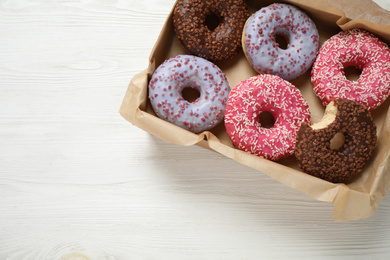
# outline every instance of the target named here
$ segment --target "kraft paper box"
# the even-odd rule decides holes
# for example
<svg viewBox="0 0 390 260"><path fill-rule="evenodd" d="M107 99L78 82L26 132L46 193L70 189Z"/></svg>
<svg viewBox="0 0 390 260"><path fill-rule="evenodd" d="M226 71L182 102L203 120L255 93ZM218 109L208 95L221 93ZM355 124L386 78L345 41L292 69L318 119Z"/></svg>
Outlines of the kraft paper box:
<svg viewBox="0 0 390 260"><path fill-rule="evenodd" d="M173 28L172 19L173 8L164 25L157 41L151 53L148 67L132 79L129 85L119 112L128 121L146 131L170 143L182 145L198 145L224 155L240 163L258 170L260 174L265 174L284 184L320 201L330 202L334 205L333 219L337 221L355 220L371 216L389 190L390 182L390 98L378 108L371 112L377 126L378 141L374 155L359 176L346 184L334 184L304 173L299 167L294 156L274 162L250 154L239 150L233 146L225 130L223 122L209 131L195 134L180 128L157 117L154 112L148 99L148 82L153 72L164 60L179 54L186 54L185 50L180 46ZM369 0L352 1L334 0L292 0L283 2L292 4L302 9L313 19L319 31L321 44L339 31L354 28L360 28L371 32L389 45L390 41L390 13ZM239 55L227 62L216 64L226 73L231 89L242 80L258 74L250 66L242 51ZM298 88L309 103L312 123L318 122L322 117L325 108L314 94L309 72L290 82ZM276 1L262 1L248 0L247 3L251 13Z"/></svg>

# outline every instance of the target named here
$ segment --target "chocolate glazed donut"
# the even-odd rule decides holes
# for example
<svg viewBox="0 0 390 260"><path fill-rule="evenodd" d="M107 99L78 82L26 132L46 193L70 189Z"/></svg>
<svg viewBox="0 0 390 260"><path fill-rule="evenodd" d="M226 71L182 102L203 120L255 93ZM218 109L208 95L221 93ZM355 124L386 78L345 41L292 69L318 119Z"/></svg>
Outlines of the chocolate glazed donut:
<svg viewBox="0 0 390 260"><path fill-rule="evenodd" d="M173 16L173 22L176 33L180 43L185 48L188 53L201 57L213 62L225 61L238 54L241 48L241 37L244 25L249 15L248 9L244 0L178 0L175 6Z"/></svg>
<svg viewBox="0 0 390 260"><path fill-rule="evenodd" d="M323 119L319 122L311 126L306 124L302 125L297 135L295 155L301 168L307 173L325 180L335 183L344 183L360 173L367 162L373 155L377 139L376 132L376 127L370 113L367 108L354 101L343 99L338 99L328 104ZM338 137L342 141L337 144L333 143Z"/></svg>

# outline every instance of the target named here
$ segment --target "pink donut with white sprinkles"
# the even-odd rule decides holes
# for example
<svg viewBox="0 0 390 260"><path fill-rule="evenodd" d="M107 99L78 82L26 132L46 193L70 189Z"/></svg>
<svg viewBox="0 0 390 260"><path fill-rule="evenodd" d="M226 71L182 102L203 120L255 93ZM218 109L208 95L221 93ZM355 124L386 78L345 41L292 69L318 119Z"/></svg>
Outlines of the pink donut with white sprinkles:
<svg viewBox="0 0 390 260"><path fill-rule="evenodd" d="M227 133L235 146L242 150L270 160L277 160L293 154L295 146L296 136L302 123L310 123L310 115L308 103L297 88L287 81L277 76L268 74L264 74L249 78L241 82L234 88L230 92L226 108L224 121ZM271 128L263 127L259 118L262 112L270 112L275 120L274 124Z"/></svg>
<svg viewBox="0 0 390 260"><path fill-rule="evenodd" d="M243 31L242 43L244 52L248 60L254 69L260 73L277 75L286 80L292 80L302 75L310 68L314 61L319 47L319 35L316 26L307 14L294 6L287 4L276 3L262 8L252 15L247 21ZM286 47L279 45L277 38L285 39L287 45Z"/></svg>
<svg viewBox="0 0 390 260"><path fill-rule="evenodd" d="M223 120L226 104L230 90L228 82L224 73L214 64L202 58L190 55L179 55L163 62L154 72L149 82L149 99L154 110L158 117L192 132L197 133L211 129ZM200 95L195 101L191 102L184 98L182 92L186 88L192 88L197 90Z"/></svg>
<svg viewBox="0 0 390 260"><path fill-rule="evenodd" d="M328 105L332 101L338 99L348 99L357 102L371 110L375 109L379 106L387 99L390 94L390 50L388 46L369 32L359 29L353 29L341 32L333 36L324 43L319 51L313 66L311 79L315 93L320 99L324 105ZM344 68L352 66L362 70L358 80L356 81L351 81L346 78Z"/></svg>

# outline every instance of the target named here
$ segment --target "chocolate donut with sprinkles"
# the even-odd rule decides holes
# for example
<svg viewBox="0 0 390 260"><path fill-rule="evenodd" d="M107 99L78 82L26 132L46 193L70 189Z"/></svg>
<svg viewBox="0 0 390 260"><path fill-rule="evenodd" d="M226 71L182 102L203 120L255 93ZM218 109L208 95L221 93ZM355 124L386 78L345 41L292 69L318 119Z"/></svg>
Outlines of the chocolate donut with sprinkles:
<svg viewBox="0 0 390 260"><path fill-rule="evenodd" d="M229 84L225 75L216 65L202 58L190 55L178 55L163 62L155 71L150 79L148 88L149 92L149 99L154 110L158 117L192 132L197 133L211 129L223 120L226 104L230 90ZM199 96L192 102L183 97L183 89L195 89Z"/></svg>
<svg viewBox="0 0 390 260"><path fill-rule="evenodd" d="M178 0L174 8L173 17L174 28L180 43L189 54L195 55L216 63L227 60L238 54L241 49L241 37L244 24L249 16L249 12L245 0Z"/></svg>
<svg viewBox="0 0 390 260"><path fill-rule="evenodd" d="M270 74L277 75L286 80L292 80L304 74L312 65L315 59L319 46L319 35L315 24L307 14L294 6L288 4L274 3L257 11L247 20L242 37L242 44L244 52L251 66L259 73Z"/></svg>
<svg viewBox="0 0 390 260"><path fill-rule="evenodd" d="M227 133L235 146L242 150L270 160L277 160L289 156L294 152L296 135L302 124L310 122L310 116L308 104L298 89L288 82L277 76L268 74L254 76L245 80L231 90L226 107L225 116L224 120ZM275 121L273 127L263 126L260 117L263 112L271 113Z"/></svg>
<svg viewBox="0 0 390 260"><path fill-rule="evenodd" d="M306 173L333 183L345 183L355 176L359 175L367 162L373 156L377 140L376 129L373 119L367 108L354 101L345 99L339 99L329 103L326 108L324 116L321 121L312 125L303 124L298 132L296 142L295 155L300 166Z"/></svg>
<svg viewBox="0 0 390 260"><path fill-rule="evenodd" d="M313 66L311 79L315 93L325 106L333 100L338 99L349 99L357 102L367 107L370 111L378 107L387 99L390 94L390 49L386 44L372 34L362 29L353 29L341 32L333 36L324 43L319 51ZM361 73L357 81L351 81L346 78L344 69L351 66L361 70Z"/></svg>

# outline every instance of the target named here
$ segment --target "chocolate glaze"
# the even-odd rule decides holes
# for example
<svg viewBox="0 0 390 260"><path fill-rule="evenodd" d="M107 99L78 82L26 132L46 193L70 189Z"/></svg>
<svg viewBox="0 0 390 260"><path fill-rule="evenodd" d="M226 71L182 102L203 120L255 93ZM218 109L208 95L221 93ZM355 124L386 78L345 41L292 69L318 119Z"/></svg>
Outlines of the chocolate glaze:
<svg viewBox="0 0 390 260"><path fill-rule="evenodd" d="M244 0L225 0L221 1L213 0L179 0L176 4L174 9L173 20L174 27L179 41L188 53L204 58L213 62L225 61L238 54L241 48L241 37L244 24L249 16L249 12L246 4ZM215 29L209 29L210 26L206 24L209 17L218 17L220 21Z"/></svg>
<svg viewBox="0 0 390 260"><path fill-rule="evenodd" d="M334 100L334 103L337 108L336 119L325 128L313 130L308 124L303 124L298 132L295 150L295 155L301 168L307 173L325 180L335 183L344 183L360 173L367 162L373 155L377 140L376 131L376 127L368 109L356 102L345 99ZM335 150L330 147L330 140L338 133L342 133L345 138L345 142L340 148Z"/></svg>

